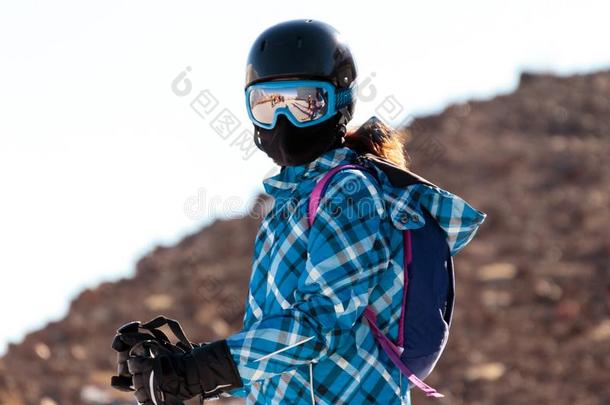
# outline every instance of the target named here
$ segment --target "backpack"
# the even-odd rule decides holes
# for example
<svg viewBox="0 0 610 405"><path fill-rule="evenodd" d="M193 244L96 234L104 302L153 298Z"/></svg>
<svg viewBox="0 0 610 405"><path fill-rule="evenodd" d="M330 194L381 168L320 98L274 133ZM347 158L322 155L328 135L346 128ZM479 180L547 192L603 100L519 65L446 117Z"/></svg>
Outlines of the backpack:
<svg viewBox="0 0 610 405"><path fill-rule="evenodd" d="M445 396L422 381L430 374L440 357L447 342L454 304L455 282L452 256L443 230L428 212L422 207L426 223L422 228L403 231L404 253L404 282L401 314L397 341L393 342L383 334L377 325L375 313L369 306L364 311L364 315L378 344L388 356L394 365L409 379L410 383L425 392L426 396L437 397ZM384 172L394 187L406 187L419 183L437 187L429 181L407 170L398 167L383 159L371 154L359 155L355 163L338 166L328 171L316 184L310 196L307 215L310 227L313 223L319 203L326 187L333 176L341 170L350 169L362 170L375 175L367 166L373 164Z"/></svg>

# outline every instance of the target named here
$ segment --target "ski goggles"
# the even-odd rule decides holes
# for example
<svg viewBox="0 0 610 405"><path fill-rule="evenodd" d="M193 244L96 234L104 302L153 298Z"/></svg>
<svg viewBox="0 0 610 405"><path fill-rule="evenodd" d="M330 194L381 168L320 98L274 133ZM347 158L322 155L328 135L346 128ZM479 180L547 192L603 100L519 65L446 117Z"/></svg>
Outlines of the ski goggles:
<svg viewBox="0 0 610 405"><path fill-rule="evenodd" d="M246 106L250 120L257 125L266 129L271 129L275 127L279 115L283 114L294 125L298 127L305 127L317 124L331 118L338 111L352 102L353 88L337 89L331 82L308 80L282 80L258 83L250 86L246 89Z"/></svg>

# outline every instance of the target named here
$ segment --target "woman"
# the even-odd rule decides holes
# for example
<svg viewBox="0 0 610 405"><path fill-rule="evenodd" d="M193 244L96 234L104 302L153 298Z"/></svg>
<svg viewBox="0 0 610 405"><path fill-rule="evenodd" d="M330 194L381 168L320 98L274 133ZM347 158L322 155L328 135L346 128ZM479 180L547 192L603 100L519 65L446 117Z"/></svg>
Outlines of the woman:
<svg viewBox="0 0 610 405"><path fill-rule="evenodd" d="M353 94L356 67L349 49L331 26L311 20L288 21L269 28L254 43L248 58L246 82L246 102L249 115L254 124L256 145L281 167L280 173L264 181L265 190L274 198L274 205L262 221L256 237L250 288L242 331L223 340L199 347L184 355L168 355L168 359L135 358L128 362L141 403L157 403L162 398L186 399L202 393L206 396L222 393L247 397L247 403L326 404L410 404L409 382L379 348L362 314L369 304L375 311L380 329L392 340L396 340L403 296L402 235L395 225L399 221L404 226L402 213L404 203L381 172L375 174L356 169L343 170L332 177L324 193L311 226L308 221L308 200L317 182L332 168L355 161L360 153L373 153L401 167L406 167L401 141L395 133L373 118L356 131L346 134L346 125L351 119L355 101ZM482 215L457 197L446 193L442 197L458 208L463 217L450 218L456 251L473 237L472 224L482 222ZM323 95L315 114L305 114L290 105L272 105L260 102L271 94L294 100L317 94Z"/></svg>

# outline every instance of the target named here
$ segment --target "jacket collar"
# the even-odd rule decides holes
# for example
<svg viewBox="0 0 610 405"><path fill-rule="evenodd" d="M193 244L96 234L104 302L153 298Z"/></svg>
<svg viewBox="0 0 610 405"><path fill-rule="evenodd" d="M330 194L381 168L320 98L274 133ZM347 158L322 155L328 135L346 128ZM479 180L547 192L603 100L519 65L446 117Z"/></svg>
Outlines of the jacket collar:
<svg viewBox="0 0 610 405"><path fill-rule="evenodd" d="M292 166L283 166L278 174L265 179L263 182L264 188L267 193L275 197L293 191L301 182L318 177L334 167L353 162L357 156L357 153L348 147L341 147L327 151L313 161L304 165Z"/></svg>

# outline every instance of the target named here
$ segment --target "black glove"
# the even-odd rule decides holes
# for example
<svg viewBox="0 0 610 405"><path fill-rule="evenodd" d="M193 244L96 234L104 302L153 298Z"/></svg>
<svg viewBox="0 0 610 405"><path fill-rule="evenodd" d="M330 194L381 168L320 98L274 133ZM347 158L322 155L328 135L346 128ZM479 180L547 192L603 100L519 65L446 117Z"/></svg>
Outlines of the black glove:
<svg viewBox="0 0 610 405"><path fill-rule="evenodd" d="M130 351L137 343L154 340L171 351L183 353L189 351L193 348L193 344L187 339L178 322L174 320L160 316L147 323L142 324L138 321L129 322L118 329L112 343L112 348L118 352L117 357L117 376L113 376L111 380L111 385L115 388L122 391L133 391L132 379L126 362ZM164 325L168 325L179 341L176 345L172 344L169 339L159 328Z"/></svg>
<svg viewBox="0 0 610 405"><path fill-rule="evenodd" d="M241 380L225 340L201 345L191 344L177 321L160 316L147 323L130 322L119 329L111 347L118 352L118 375L112 377L111 386L124 391L134 391L139 402L148 405L156 404L175 405L182 404L182 401L201 394L201 399L217 397L230 390L241 386ZM159 328L167 324L178 340L175 346Z"/></svg>
<svg viewBox="0 0 610 405"><path fill-rule="evenodd" d="M135 344L156 338L149 333L140 332L141 326L140 322L135 321L126 324L119 328L112 342L112 348L118 352L117 357L117 376L113 376L111 380L111 386L122 391L133 391L132 377L128 370L127 361L130 351Z"/></svg>
<svg viewBox="0 0 610 405"><path fill-rule="evenodd" d="M145 404L170 404L169 400L176 401L184 401L199 395L205 399L221 397L225 392L242 386L240 377L234 364L229 350L226 341L222 340L197 347L186 353L177 353L171 351L154 341L140 342L133 347L127 360L128 369L132 376L135 395L139 402Z"/></svg>

